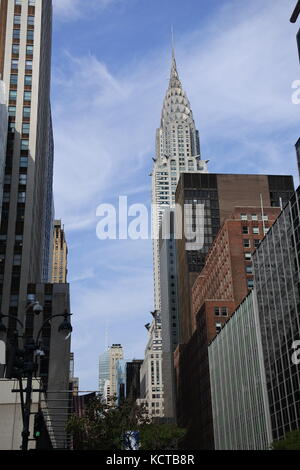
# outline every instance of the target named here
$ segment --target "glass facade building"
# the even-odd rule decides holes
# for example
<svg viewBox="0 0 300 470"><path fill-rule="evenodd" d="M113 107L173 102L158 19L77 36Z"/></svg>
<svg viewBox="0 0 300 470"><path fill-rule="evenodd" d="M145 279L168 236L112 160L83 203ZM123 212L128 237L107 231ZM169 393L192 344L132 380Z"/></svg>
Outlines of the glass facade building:
<svg viewBox="0 0 300 470"><path fill-rule="evenodd" d="M286 433L300 428L300 368L292 362L292 356L294 351L292 348L293 342L300 339L300 211L299 206L300 188L298 188L253 255L254 276L257 293L260 325L261 329L265 369L272 428L273 440L282 439Z"/></svg>
<svg viewBox="0 0 300 470"><path fill-rule="evenodd" d="M209 346L209 362L215 445L215 450L264 450L269 448L272 441L271 427L262 350L256 294L254 289L248 295Z"/></svg>

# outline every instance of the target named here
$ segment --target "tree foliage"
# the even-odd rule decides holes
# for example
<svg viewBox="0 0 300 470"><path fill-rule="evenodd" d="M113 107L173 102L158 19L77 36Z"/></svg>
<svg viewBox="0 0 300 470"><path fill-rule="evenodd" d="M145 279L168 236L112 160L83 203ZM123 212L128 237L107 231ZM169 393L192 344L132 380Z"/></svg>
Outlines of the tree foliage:
<svg viewBox="0 0 300 470"><path fill-rule="evenodd" d="M300 430L296 430L286 434L285 438L276 442L274 442L272 446L273 450L300 450Z"/></svg>
<svg viewBox="0 0 300 470"><path fill-rule="evenodd" d="M119 405L115 404L109 406L102 402L100 395L90 402L83 417L73 415L68 422L67 427L67 431L72 435L75 449L82 450L120 450L126 448L131 449L131 437L133 433L138 431L140 436L140 450L169 449L177 449L178 440L184 435L184 430L180 429L176 426L171 424L161 424L152 422L144 407L136 405L135 403L125 401Z"/></svg>

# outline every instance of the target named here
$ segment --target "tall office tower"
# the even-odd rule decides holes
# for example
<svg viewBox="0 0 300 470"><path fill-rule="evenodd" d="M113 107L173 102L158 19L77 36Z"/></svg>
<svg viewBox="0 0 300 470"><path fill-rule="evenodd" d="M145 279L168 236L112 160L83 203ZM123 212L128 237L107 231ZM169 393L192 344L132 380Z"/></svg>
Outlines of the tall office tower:
<svg viewBox="0 0 300 470"><path fill-rule="evenodd" d="M185 171L192 172L207 172L207 166L206 162L201 160L200 151L199 133L196 129L190 104L180 82L173 50L171 73L168 90L167 90L163 105L160 128L156 131L156 157L154 163L152 174L152 208L153 242L154 284L154 301L155 309L160 309L160 278L159 255L159 228L161 221L162 215L166 207L174 207L175 203L175 192L180 173Z"/></svg>
<svg viewBox="0 0 300 470"><path fill-rule="evenodd" d="M53 153L50 100L52 0L0 0L0 74L6 86L9 123L6 158L4 194L0 232L1 238L0 292L2 314L9 314L24 320L27 288L28 283L39 283L43 281L48 268L51 233L52 229L48 219L53 207L52 188L52 167ZM13 318L8 321L9 335L15 330L16 322Z"/></svg>
<svg viewBox="0 0 300 470"><path fill-rule="evenodd" d="M177 258L175 232L175 211L169 208L163 213L160 235L160 262L161 284L161 307L162 337L162 363L164 390L164 409L165 417L176 420L175 378L174 373L174 369L173 354L179 341L178 283L177 274ZM163 233L168 236L163 237Z"/></svg>
<svg viewBox="0 0 300 470"><path fill-rule="evenodd" d="M208 347L208 353L212 403L214 437L216 450L269 450L272 442L271 423L264 365L256 293L254 288L247 296Z"/></svg>
<svg viewBox="0 0 300 470"><path fill-rule="evenodd" d="M300 428L300 370L295 351L299 348L298 343L300 339L300 248L299 244L300 222L300 189L299 187L253 255L254 276L258 302L258 306L263 348L264 363L266 371L266 378L271 417L272 434L275 441L284 437L286 433Z"/></svg>
<svg viewBox="0 0 300 470"><path fill-rule="evenodd" d="M177 207L182 207L186 204L192 204L192 211L182 216L182 225L194 223L196 231L198 223L204 225L204 239L203 249L192 253L184 240L178 239L176 244L177 250L179 314L179 324L180 342L174 354L177 390L177 411L178 423L183 426L188 426L188 432L185 442L190 448L209 449L214 447L210 401L210 389L208 367L208 341L212 339L226 318L222 313L231 314L236 305L248 291L248 280L251 284L250 264L245 258L244 251L249 252L254 248L254 239L260 239L264 234L262 229L263 221L255 221L261 211L261 202L270 211L269 218L274 210L289 200L293 192L293 179L289 176L198 174L182 174L178 186L176 194ZM220 264L219 258L220 251L224 257L228 251L228 233L224 233L223 238L217 237L220 250L215 245L208 251L222 223L231 218L236 206L241 207L241 214L234 224L238 226L238 232L233 231L232 253L229 257L233 272L227 262ZM197 302L215 300L215 304L208 301L200 318L197 310L193 316L192 303L192 286L202 269L206 270L207 290L199 288L196 297ZM194 219L193 212L197 212L197 205L204 205L204 218ZM248 233L242 234L243 221L247 227ZM236 287L233 291L229 285L235 280ZM223 276L219 275L216 265L222 270ZM233 295L238 295L239 300L234 303ZM270 221L264 220L265 229ZM205 269L206 255L209 265ZM238 236L240 240L238 244L234 239ZM244 247L242 239L249 245ZM208 256L214 253L214 260ZM203 309L198 305L201 313Z"/></svg>
<svg viewBox="0 0 300 470"><path fill-rule="evenodd" d="M100 355L99 362L99 391L102 396L108 404L114 397L118 397L117 389L118 373L118 361L123 359L123 349L121 344L114 344L106 351Z"/></svg>
<svg viewBox="0 0 300 470"><path fill-rule="evenodd" d="M7 107L6 103L5 86L4 82L2 81L0 76L0 209L2 206L2 202L4 179L5 164L6 152L7 136L8 120ZM0 223L1 219L0 217Z"/></svg>
<svg viewBox="0 0 300 470"><path fill-rule="evenodd" d="M52 283L67 283L67 257L68 253L67 242L66 242L64 229L62 226L61 220L55 220L54 223L53 249L52 262Z"/></svg>
<svg viewBox="0 0 300 470"><path fill-rule="evenodd" d="M236 207L233 214L226 219L214 241L208 253L204 267L196 279L192 289L192 307L191 338L186 345L182 355L179 354L180 364L177 363L177 387L178 419L182 426L187 426L188 432L186 440L203 449L214 447L213 420L210 386L208 357L208 345L222 328L234 311L253 287L253 271L251 255L276 219L280 212L279 208L263 207Z"/></svg>
<svg viewBox="0 0 300 470"><path fill-rule="evenodd" d="M138 360L134 359L130 362L126 362L126 399L134 401L140 397L140 371L143 360Z"/></svg>
<svg viewBox="0 0 300 470"><path fill-rule="evenodd" d="M151 323L145 325L149 333L149 339L145 351L145 358L141 366L140 373L140 397L137 401L137 404L145 406L150 417L155 418L160 418L164 417L164 389L162 373L162 351L161 320L159 311L152 312L153 318Z"/></svg>

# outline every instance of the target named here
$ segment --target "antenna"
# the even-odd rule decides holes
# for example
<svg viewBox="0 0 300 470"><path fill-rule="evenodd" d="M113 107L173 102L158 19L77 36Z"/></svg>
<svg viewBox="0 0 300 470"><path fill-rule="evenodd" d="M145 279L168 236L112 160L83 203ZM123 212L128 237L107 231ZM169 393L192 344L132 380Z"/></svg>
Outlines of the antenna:
<svg viewBox="0 0 300 470"><path fill-rule="evenodd" d="M173 25L171 25L171 39L172 51L172 55L174 59L175 54L174 39L174 32Z"/></svg>

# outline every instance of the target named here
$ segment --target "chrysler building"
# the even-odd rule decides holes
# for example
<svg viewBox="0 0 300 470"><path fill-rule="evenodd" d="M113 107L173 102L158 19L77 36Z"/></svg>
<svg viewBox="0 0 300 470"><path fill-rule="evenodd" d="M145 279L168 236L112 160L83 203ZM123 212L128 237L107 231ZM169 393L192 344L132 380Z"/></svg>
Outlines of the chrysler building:
<svg viewBox="0 0 300 470"><path fill-rule="evenodd" d="M186 94L182 87L178 73L173 49L172 54L172 63L169 84L163 104L160 127L156 132L156 154L152 174L152 204L153 242L154 284L154 304L156 309L160 311L160 277L159 254L159 230L164 210L175 206L175 192L181 172L198 172L207 173L207 163L201 159L200 148L199 134L196 128L190 104Z"/></svg>

